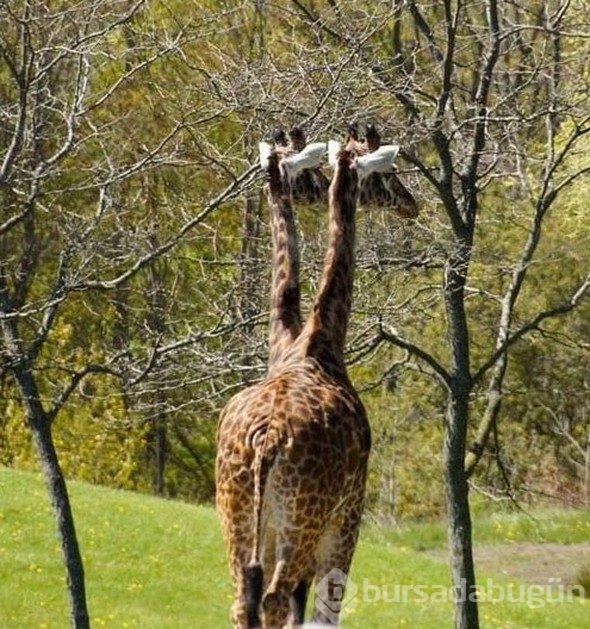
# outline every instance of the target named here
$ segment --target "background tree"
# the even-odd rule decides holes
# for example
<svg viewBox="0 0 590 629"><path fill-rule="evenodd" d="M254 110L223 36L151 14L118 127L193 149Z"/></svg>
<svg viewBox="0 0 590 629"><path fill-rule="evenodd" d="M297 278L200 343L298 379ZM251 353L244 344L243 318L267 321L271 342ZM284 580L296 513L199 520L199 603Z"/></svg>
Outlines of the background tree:
<svg viewBox="0 0 590 629"><path fill-rule="evenodd" d="M213 200L200 206L200 214L191 217L160 201L156 209L151 200L159 185L173 185L176 169L194 169L198 178L203 159L185 143L189 129L194 135L217 115L205 102L189 106L177 99L168 100L161 91L172 87L162 81L155 92L153 78L166 64L183 63L182 48L210 26L205 21L189 27L190 17L180 21L169 7L158 5L148 10L145 2L100 1L63 7L51 3L3 2L0 47L2 59L2 153L0 172L2 219L0 226L0 316L2 335L2 372L15 382L14 392L25 413L51 497L66 567L73 626L88 626L83 567L68 495L51 428L69 399L89 374L100 373L120 377L128 387L145 377L154 362L170 348L161 348L162 326L156 322L147 326L154 341L147 356L134 350L134 339L130 336L114 350L108 343L114 335L105 333L123 311L139 298L144 276L152 287L146 301L155 318L160 317L163 296L155 271L156 263L215 207L238 192L242 180L234 177L205 193ZM123 305L108 298L121 299L123 287L130 288Z"/></svg>

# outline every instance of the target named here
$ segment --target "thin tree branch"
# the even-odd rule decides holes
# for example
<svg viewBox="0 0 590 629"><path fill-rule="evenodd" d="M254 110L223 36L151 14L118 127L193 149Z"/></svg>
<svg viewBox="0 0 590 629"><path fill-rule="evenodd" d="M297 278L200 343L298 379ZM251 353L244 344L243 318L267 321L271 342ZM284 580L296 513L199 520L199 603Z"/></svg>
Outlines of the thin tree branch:
<svg viewBox="0 0 590 629"><path fill-rule="evenodd" d="M384 327L380 322L378 333L379 338L405 350L423 361L433 370L436 375L449 390L452 385L452 378L448 371L429 353L418 346L397 334L394 329Z"/></svg>
<svg viewBox="0 0 590 629"><path fill-rule="evenodd" d="M162 245L140 258L127 270L111 280L87 281L72 285L71 290L82 291L90 289L99 290L111 290L122 285L135 275L153 260L162 256L178 244L186 234L196 226L204 221L207 216L221 204L234 198L243 192L259 174L260 168L258 164L254 164L227 186L224 190L208 203L200 213L184 225L175 235Z"/></svg>

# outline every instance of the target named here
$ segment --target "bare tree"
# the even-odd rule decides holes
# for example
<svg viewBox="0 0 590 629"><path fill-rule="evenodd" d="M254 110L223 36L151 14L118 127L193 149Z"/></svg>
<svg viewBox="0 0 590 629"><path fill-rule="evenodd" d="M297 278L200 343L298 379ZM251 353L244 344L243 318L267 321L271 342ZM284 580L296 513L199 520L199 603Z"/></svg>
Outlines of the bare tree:
<svg viewBox="0 0 590 629"><path fill-rule="evenodd" d="M522 336L539 329L548 318L565 315L579 305L590 284L588 275L572 280L569 298L516 322L516 307L542 235L542 225L550 209L559 203L561 197L589 168L588 164L576 165L571 158L590 128L586 96L567 92L560 50L568 38L568 3L556 4L551 10L545 2L528 12L517 6L509 8L492 1L486 3L485 23L479 25L479 16L472 16L461 3L444 3L444 35L428 24L427 16L416 3L407 3L415 24L433 54L440 90L428 94L432 99L430 118L431 141L439 161L436 173L422 159L410 158L438 193L453 235L444 269L443 291L451 365L445 367L433 354L393 332L384 330L383 337L425 361L446 386L448 396L443 453L452 574L455 587L466 584L468 594L474 591L475 577L473 566L467 482L483 452L490 431L499 416L509 351ZM471 333L466 302L481 199L499 177L520 179L530 208L530 225L518 259L514 261L510 279L498 300L500 305L495 342L489 357L476 367L472 365ZM475 390L487 380L487 404L472 445L468 444L471 399ZM476 601L463 595L456 606L455 627L477 627ZM476 71L464 74L457 38L468 33L477 55L472 61ZM412 116L420 116L424 108L416 88L403 96L412 98L405 107ZM533 154L530 139L531 127L544 136L544 149ZM535 91L535 108L527 108L528 85ZM529 56L531 48L544 52L536 62ZM568 130L560 124L565 118L576 121ZM516 69L519 65L518 78L510 76Z"/></svg>
<svg viewBox="0 0 590 629"><path fill-rule="evenodd" d="M206 102L188 104L165 96L163 64L180 72L187 68L183 48L210 27L206 20L190 26L163 8L156 28L144 1L98 0L90 3L1 2L0 41L2 96L0 175L0 282L1 370L14 378L39 457L52 502L66 568L72 626L89 627L83 566L68 493L52 434L53 421L83 380L90 374L106 374L124 379L129 386L145 377L159 357L172 349L159 339L146 354L131 357L123 334L118 347L106 348L100 361L76 352L52 352L53 336L66 307L106 315L111 294L119 300L122 290L172 250L221 203L236 196L256 171L255 166L233 176L229 161L224 166L226 175L204 197L193 196L192 204L202 202L197 213L170 213L170 207L158 207L158 221L145 202L144 185L154 172L172 173L176 168L198 170L210 162L188 147L187 139L207 134L200 129L221 114ZM152 275L153 316L160 316L162 308L159 277ZM162 322L154 319L147 327L154 337L162 337ZM78 344L88 348L87 337L80 326ZM137 95L145 97L138 106Z"/></svg>

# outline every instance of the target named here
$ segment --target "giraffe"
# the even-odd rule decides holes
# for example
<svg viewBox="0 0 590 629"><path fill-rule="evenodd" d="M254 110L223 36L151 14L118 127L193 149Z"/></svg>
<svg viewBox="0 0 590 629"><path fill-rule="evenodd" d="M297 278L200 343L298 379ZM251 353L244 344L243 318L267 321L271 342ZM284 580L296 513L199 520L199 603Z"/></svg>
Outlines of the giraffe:
<svg viewBox="0 0 590 629"><path fill-rule="evenodd" d="M305 137L300 127L296 126L289 133L290 142L283 130L277 130L272 134L275 145L273 150L267 143L261 143L261 163L267 174L265 190L269 206L273 249L272 260L271 305L269 327L269 353L267 378L280 368L281 357L297 337L301 330L299 271L299 257L295 222L292 206L292 190L285 173L281 171L280 162L284 159L302 151L306 145ZM313 179L301 177L308 172L308 168L298 175L297 190L302 191ZM317 199L313 190L301 195L304 200Z"/></svg>
<svg viewBox="0 0 590 629"><path fill-rule="evenodd" d="M367 463L370 447L370 430L363 406L348 377L344 360L344 345L350 312L353 283L355 220L357 181L353 154L342 150L329 189L329 243L319 288L308 318L299 336L283 354L279 371L234 396L221 413L217 436L218 450L216 461L217 506L228 552L234 590L233 621L235 627L258 627L261 623L265 627L281 627L290 622L303 623L306 595L313 578L324 589L323 600L333 600L344 593L326 583L325 577L336 568L347 574L355 547L363 508ZM315 620L333 620L317 610Z"/></svg>
<svg viewBox="0 0 590 629"><path fill-rule="evenodd" d="M391 207L401 218L414 218L418 216L420 208L410 191L403 185L396 173L394 166L388 173L375 172L370 174L360 187L360 194L359 203L364 206L368 205L385 206ZM364 141L359 140L358 124L354 122L348 125L345 141L345 147L356 155L361 156L378 150L381 145L381 137L373 123L366 126L366 135Z"/></svg>

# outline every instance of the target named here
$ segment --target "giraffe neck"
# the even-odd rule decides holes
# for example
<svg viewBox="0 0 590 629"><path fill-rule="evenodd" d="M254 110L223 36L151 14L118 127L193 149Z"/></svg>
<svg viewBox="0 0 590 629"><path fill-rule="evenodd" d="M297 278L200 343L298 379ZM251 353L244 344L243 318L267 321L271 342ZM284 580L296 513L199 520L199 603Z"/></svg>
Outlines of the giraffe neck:
<svg viewBox="0 0 590 629"><path fill-rule="evenodd" d="M335 173L329 189L329 241L319 288L303 332L306 355L316 358L323 366L337 369L345 373L344 360L344 348L352 301L354 266L355 220L357 189L357 175L355 170L350 167L352 156L345 151L339 158Z"/></svg>
<svg viewBox="0 0 590 629"><path fill-rule="evenodd" d="M301 332L299 268L299 258L295 222L288 187L281 178L278 163L278 157L275 153L269 160L269 180L266 190L270 210L272 241L272 264L271 303L269 331L269 358L268 362L269 374L280 363L286 351Z"/></svg>

